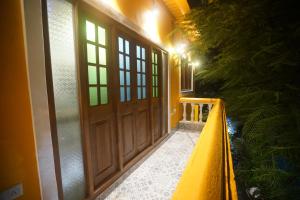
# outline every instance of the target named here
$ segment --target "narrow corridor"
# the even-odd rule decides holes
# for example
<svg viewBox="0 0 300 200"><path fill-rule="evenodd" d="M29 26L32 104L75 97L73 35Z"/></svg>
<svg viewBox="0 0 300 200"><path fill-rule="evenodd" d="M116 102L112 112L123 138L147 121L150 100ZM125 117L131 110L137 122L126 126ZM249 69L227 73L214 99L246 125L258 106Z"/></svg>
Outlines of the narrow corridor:
<svg viewBox="0 0 300 200"><path fill-rule="evenodd" d="M174 191L184 169L188 159L198 138L200 131L194 132L182 130L178 130L172 135L149 156L143 159L139 162L127 172L109 188L99 196L97 200L105 199L106 200L167 200L171 198Z"/></svg>

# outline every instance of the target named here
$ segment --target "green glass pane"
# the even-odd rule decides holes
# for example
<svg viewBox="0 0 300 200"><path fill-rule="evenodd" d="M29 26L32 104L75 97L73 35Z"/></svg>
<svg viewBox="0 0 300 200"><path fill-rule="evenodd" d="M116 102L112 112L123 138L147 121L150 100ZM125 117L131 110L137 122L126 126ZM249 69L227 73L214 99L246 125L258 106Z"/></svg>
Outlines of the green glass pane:
<svg viewBox="0 0 300 200"><path fill-rule="evenodd" d="M152 63L154 63L154 53L152 51Z"/></svg>
<svg viewBox="0 0 300 200"><path fill-rule="evenodd" d="M89 87L89 98L90 106L93 106L98 105L98 96L97 87Z"/></svg>
<svg viewBox="0 0 300 200"><path fill-rule="evenodd" d="M158 86L158 76L156 76L155 83L156 86Z"/></svg>
<svg viewBox="0 0 300 200"><path fill-rule="evenodd" d="M106 49L101 47L99 47L99 64L104 65L106 65Z"/></svg>
<svg viewBox="0 0 300 200"><path fill-rule="evenodd" d="M157 60L157 54L155 54L155 63L157 64L158 63Z"/></svg>
<svg viewBox="0 0 300 200"><path fill-rule="evenodd" d="M105 29L99 26L98 27L98 43L102 45L105 45L106 43L106 34Z"/></svg>
<svg viewBox="0 0 300 200"><path fill-rule="evenodd" d="M95 24L89 21L86 21L86 38L87 40L95 42Z"/></svg>
<svg viewBox="0 0 300 200"><path fill-rule="evenodd" d="M155 76L152 76L152 85L155 86Z"/></svg>
<svg viewBox="0 0 300 200"><path fill-rule="evenodd" d="M156 65L152 64L152 73L154 76L155 72L155 66Z"/></svg>
<svg viewBox="0 0 300 200"><path fill-rule="evenodd" d="M155 74L157 75L158 74L157 71L158 66L156 64L155 67Z"/></svg>
<svg viewBox="0 0 300 200"><path fill-rule="evenodd" d="M95 45L89 44L87 44L87 59L88 63L96 63L96 49Z"/></svg>
<svg viewBox="0 0 300 200"><path fill-rule="evenodd" d="M156 97L158 97L158 87L156 87Z"/></svg>
<svg viewBox="0 0 300 200"><path fill-rule="evenodd" d="M100 87L100 91L101 99L100 97L101 101L101 104L107 104L108 102L108 98L107 87Z"/></svg>
<svg viewBox="0 0 300 200"><path fill-rule="evenodd" d="M100 78L100 84L105 85L107 85L107 69L105 67L101 67L99 68Z"/></svg>
<svg viewBox="0 0 300 200"><path fill-rule="evenodd" d="M153 87L152 90L152 97L155 97L155 87Z"/></svg>
<svg viewBox="0 0 300 200"><path fill-rule="evenodd" d="M88 76L89 84L97 84L97 70L95 66L88 66Z"/></svg>

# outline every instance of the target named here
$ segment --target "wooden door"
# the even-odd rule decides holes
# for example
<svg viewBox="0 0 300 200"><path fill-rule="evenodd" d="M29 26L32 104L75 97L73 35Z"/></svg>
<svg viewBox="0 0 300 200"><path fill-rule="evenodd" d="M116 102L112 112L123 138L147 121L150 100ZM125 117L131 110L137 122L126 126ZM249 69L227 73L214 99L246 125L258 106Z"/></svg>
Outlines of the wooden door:
<svg viewBox="0 0 300 200"><path fill-rule="evenodd" d="M149 81L150 76L148 76L151 70L149 66L148 57L148 53L147 55L148 49L144 45L137 43L139 44L135 44L135 54L136 59L135 60L135 71L134 69L136 80L135 84L136 94L136 132L136 141L137 149L138 153L144 150L148 146L149 146L151 141L150 122L149 95L150 97L149 86Z"/></svg>
<svg viewBox="0 0 300 200"><path fill-rule="evenodd" d="M159 141L163 134L162 120L163 116L162 96L166 95L162 90L162 64L161 51L159 48L152 50L151 46L151 42L106 16L93 9L84 3L80 4L78 23L79 54L80 62L79 73L83 128L84 146L88 193L92 194L96 192L102 191L126 170L145 155L154 145L154 141Z"/></svg>
<svg viewBox="0 0 300 200"><path fill-rule="evenodd" d="M161 84L162 86L161 77L162 72L161 65L161 56L157 50L153 49L152 52L151 56L152 80L152 91L151 89L152 96L151 100L152 112L152 132L153 130L154 141L157 141L162 135L162 100L161 102L162 93Z"/></svg>
<svg viewBox="0 0 300 200"><path fill-rule="evenodd" d="M83 13L79 21L80 53L81 57L80 72L80 76L82 101L84 112L84 133L87 139L87 143L86 148L89 148L90 154L88 162L90 162L92 167L93 181L94 187L97 187L111 177L118 169L118 149L117 140L116 117L114 109L113 76L114 71L111 64L110 53L110 31L108 27L100 22L97 18L86 17Z"/></svg>
<svg viewBox="0 0 300 200"><path fill-rule="evenodd" d="M147 97L147 85L146 76L147 72L146 63L146 51L145 47L138 45L131 39L124 34L119 33L117 38L118 50L117 61L118 59L119 81L119 87L118 91L119 95L118 112L118 122L119 132L121 133L122 143L123 164L125 165L139 153L147 147L150 143L150 132L149 101Z"/></svg>
<svg viewBox="0 0 300 200"><path fill-rule="evenodd" d="M117 40L116 44L118 45L117 50L118 70L119 84L119 88L117 89L118 97L118 122L119 132L121 133L122 143L122 149L123 163L126 163L135 156L136 152L136 147L135 149L136 144L135 137L136 132L135 125L136 124L135 117L135 112L133 95L134 93L133 88L133 74L134 76L133 69L133 46L132 42L129 38L124 35L117 35Z"/></svg>

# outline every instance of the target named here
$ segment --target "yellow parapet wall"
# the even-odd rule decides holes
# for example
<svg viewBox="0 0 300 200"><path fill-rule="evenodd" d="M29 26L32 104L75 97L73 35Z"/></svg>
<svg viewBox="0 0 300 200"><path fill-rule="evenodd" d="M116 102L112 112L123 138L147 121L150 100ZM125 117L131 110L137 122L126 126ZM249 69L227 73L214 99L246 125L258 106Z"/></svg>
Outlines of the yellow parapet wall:
<svg viewBox="0 0 300 200"><path fill-rule="evenodd" d="M210 113L205 126L203 129L181 178L173 195L173 200L224 200L230 199L234 200L238 199L237 194L231 155L229 137L227 129L225 109L222 100L218 99L210 99L214 104L213 108ZM196 102L196 99L192 100Z"/></svg>

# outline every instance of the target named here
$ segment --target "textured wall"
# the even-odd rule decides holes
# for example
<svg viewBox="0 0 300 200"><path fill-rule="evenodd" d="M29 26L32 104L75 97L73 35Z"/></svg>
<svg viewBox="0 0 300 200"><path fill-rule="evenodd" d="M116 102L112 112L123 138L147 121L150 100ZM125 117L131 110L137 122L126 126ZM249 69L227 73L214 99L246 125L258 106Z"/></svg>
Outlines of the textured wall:
<svg viewBox="0 0 300 200"><path fill-rule="evenodd" d="M1 68L0 75L0 89L1 93L0 104L0 156L1 160L0 171L0 191L18 183L23 183L24 195L21 199L40 199L39 180L38 176L36 156L34 136L32 122L30 102L27 75L25 56L22 19L21 4L21 0L11 0L9 1L0 1L0 19L1 33L0 41L1 45L0 52L0 64Z"/></svg>

